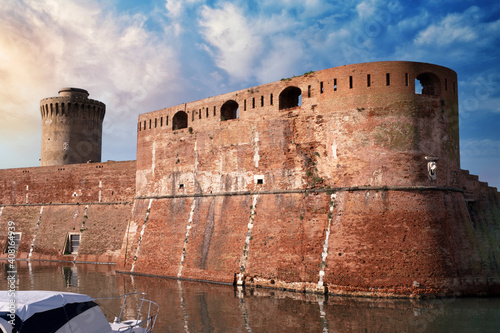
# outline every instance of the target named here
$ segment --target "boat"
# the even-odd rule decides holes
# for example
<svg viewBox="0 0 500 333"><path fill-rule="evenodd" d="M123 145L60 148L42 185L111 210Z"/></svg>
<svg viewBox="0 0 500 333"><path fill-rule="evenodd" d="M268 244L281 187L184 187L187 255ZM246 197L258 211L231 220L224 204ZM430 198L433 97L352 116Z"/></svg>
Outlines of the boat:
<svg viewBox="0 0 500 333"><path fill-rule="evenodd" d="M152 333L159 310L158 304L144 298L145 293L132 293L110 298L92 298L87 295L69 292L47 291L0 291L0 333L56 333L71 332L104 333L122 332L135 333ZM99 303L107 299L124 298L119 315L110 324L104 314ZM122 317L126 308L126 301L130 296L134 296L136 303L135 309L137 314L134 319L123 320Z"/></svg>

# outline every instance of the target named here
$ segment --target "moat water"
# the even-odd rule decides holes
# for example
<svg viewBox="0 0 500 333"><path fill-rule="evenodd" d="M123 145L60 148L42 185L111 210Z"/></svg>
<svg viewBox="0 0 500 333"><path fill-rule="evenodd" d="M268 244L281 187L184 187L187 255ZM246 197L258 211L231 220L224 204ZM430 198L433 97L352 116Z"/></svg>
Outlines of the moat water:
<svg viewBox="0 0 500 333"><path fill-rule="evenodd" d="M154 332L348 332L500 332L500 298L454 298L427 300L354 298L348 297L329 297L259 288L255 289L239 289L231 286L144 276L134 276L115 272L115 267L111 265L77 264L54 262L36 262L18 261L16 266L17 272L17 290L53 290L83 293L95 297L108 297L134 292L144 292L161 307ZM101 307L110 320L119 309L119 304L112 301L101 301ZM7 261L0 261L0 275L3 284L1 289L7 290ZM135 310L132 305L127 310L132 316Z"/></svg>

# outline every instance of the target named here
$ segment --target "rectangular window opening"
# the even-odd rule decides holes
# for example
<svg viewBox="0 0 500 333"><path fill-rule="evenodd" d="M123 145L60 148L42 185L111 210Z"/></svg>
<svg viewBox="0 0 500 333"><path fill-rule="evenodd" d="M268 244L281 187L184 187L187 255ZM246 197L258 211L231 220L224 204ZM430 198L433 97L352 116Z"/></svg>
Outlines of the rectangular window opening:
<svg viewBox="0 0 500 333"><path fill-rule="evenodd" d="M149 122L149 129L153 128L152 127L152 119L150 119Z"/></svg>
<svg viewBox="0 0 500 333"><path fill-rule="evenodd" d="M367 87L370 87L371 85L371 75L369 74L367 74Z"/></svg>
<svg viewBox="0 0 500 333"><path fill-rule="evenodd" d="M164 126L163 125L163 117L164 116L160 117L160 127Z"/></svg>
<svg viewBox="0 0 500 333"><path fill-rule="evenodd" d="M155 128L157 128L157 118L155 118Z"/></svg>
<svg viewBox="0 0 500 333"><path fill-rule="evenodd" d="M334 91L337 91L337 80L335 77L334 82Z"/></svg>
<svg viewBox="0 0 500 333"><path fill-rule="evenodd" d="M166 116L166 120L165 125L168 126L168 116Z"/></svg>
<svg viewBox="0 0 500 333"><path fill-rule="evenodd" d="M311 95L311 85L308 85L308 96L310 99Z"/></svg>
<svg viewBox="0 0 500 333"><path fill-rule="evenodd" d="M390 73L386 73L386 86L390 86Z"/></svg>
<svg viewBox="0 0 500 333"><path fill-rule="evenodd" d="M405 73L405 85L408 86L409 84L409 74L407 73Z"/></svg>
<svg viewBox="0 0 500 333"><path fill-rule="evenodd" d="M138 125L138 131L141 131L141 122L139 122Z"/></svg>
<svg viewBox="0 0 500 333"><path fill-rule="evenodd" d="M199 109L198 114L199 117L197 118L201 119L202 118L202 114L201 109Z"/></svg>
<svg viewBox="0 0 500 333"><path fill-rule="evenodd" d="M353 87L353 77L351 76L349 76L349 88L352 89Z"/></svg>
<svg viewBox="0 0 500 333"><path fill-rule="evenodd" d="M248 110L247 109L247 103L246 102L248 101L244 100L244 111Z"/></svg>
<svg viewBox="0 0 500 333"><path fill-rule="evenodd" d="M78 253L80 242L80 234L69 233L67 238L65 247L64 254L74 254Z"/></svg>
<svg viewBox="0 0 500 333"><path fill-rule="evenodd" d="M320 92L322 95L324 91L324 87L323 82L320 82Z"/></svg>
<svg viewBox="0 0 500 333"><path fill-rule="evenodd" d="M214 106L213 111L213 115L216 116L216 106Z"/></svg>
<svg viewBox="0 0 500 333"><path fill-rule="evenodd" d="M264 96L261 96L261 107L265 106L264 105Z"/></svg>
<svg viewBox="0 0 500 333"><path fill-rule="evenodd" d="M252 98L252 108L255 108L255 98Z"/></svg>
<svg viewBox="0 0 500 333"><path fill-rule="evenodd" d="M145 131L146 128L146 121L144 121L144 126L143 127Z"/></svg>
<svg viewBox="0 0 500 333"><path fill-rule="evenodd" d="M179 189L183 189L184 188L184 184L179 184Z"/></svg>
<svg viewBox="0 0 500 333"><path fill-rule="evenodd" d="M270 105L273 105L273 95L271 92L270 97Z"/></svg>

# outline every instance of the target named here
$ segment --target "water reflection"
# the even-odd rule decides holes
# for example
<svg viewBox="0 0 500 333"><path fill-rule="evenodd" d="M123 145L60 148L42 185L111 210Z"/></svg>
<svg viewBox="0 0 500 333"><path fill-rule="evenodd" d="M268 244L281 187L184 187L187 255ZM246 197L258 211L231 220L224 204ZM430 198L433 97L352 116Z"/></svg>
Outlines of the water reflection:
<svg viewBox="0 0 500 333"><path fill-rule="evenodd" d="M51 262L19 261L17 265L18 277L18 290L34 289L71 291L87 294L93 297L111 297L138 291L147 293L149 297L160 305L160 312L155 332L356 332L495 332L500 325L500 298L442 299L424 300L351 298L298 293L259 288L253 289L221 285L114 273L114 266L108 265L73 264ZM120 302L108 301L100 303L111 321ZM133 317L137 312L138 300L132 299L132 304L126 308L127 317ZM0 273L4 288L6 288L7 262L0 262L4 266Z"/></svg>

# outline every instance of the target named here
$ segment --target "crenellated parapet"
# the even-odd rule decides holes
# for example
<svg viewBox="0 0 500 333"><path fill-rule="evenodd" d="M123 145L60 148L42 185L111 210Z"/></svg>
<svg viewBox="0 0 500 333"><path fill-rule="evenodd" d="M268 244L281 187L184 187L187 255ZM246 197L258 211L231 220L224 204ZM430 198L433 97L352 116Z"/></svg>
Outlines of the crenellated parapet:
<svg viewBox="0 0 500 333"><path fill-rule="evenodd" d="M42 99L40 105L40 109L43 123L42 128L42 149L41 166L72 164L76 163L95 162L100 162L101 158L102 134L102 124L105 113L105 104L99 101L88 98L89 93L85 90L77 88L64 88L59 91L59 96Z"/></svg>

